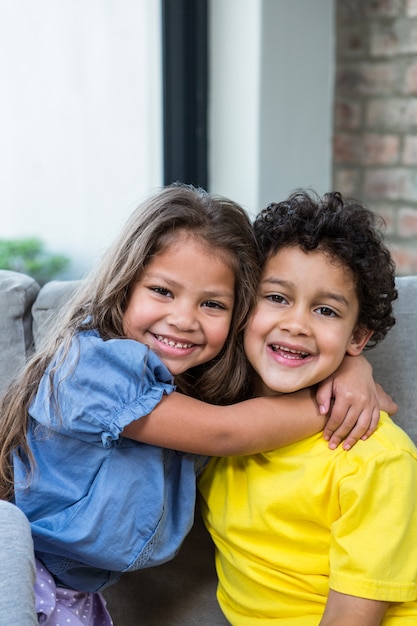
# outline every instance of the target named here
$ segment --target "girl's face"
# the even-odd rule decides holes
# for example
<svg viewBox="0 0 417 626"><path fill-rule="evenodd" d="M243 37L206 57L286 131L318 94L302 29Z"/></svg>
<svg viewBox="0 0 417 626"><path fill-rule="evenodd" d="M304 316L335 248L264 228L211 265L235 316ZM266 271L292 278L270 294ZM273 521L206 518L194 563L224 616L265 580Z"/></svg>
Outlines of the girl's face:
<svg viewBox="0 0 417 626"><path fill-rule="evenodd" d="M346 354L356 355L360 353L371 335L370 331L361 332L357 327L359 303L353 277L348 269L334 262L322 251L305 252L295 246L284 248L269 259L262 274L256 307L247 326L244 343L247 356L257 374L256 391L259 395L273 395L277 393L288 393L311 386L323 380L337 369Z"/></svg>
<svg viewBox="0 0 417 626"><path fill-rule="evenodd" d="M178 375L193 367L207 362L212 359L221 351L229 332L234 302L235 277L225 253L212 252L197 238L182 231L176 238L148 263L139 279L132 288L123 320L123 326L126 336L145 344L156 353L173 375Z"/></svg>

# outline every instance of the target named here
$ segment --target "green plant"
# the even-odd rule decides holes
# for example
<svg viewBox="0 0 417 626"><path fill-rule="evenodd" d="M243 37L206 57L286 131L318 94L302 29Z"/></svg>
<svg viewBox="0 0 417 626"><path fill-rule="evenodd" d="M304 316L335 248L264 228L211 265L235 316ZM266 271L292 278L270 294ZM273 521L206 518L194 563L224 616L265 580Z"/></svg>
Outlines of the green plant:
<svg viewBox="0 0 417 626"><path fill-rule="evenodd" d="M36 237L11 240L0 239L0 269L5 269L25 273L31 276L41 285L43 285L69 266L69 258L61 254L52 253L47 251L43 242Z"/></svg>

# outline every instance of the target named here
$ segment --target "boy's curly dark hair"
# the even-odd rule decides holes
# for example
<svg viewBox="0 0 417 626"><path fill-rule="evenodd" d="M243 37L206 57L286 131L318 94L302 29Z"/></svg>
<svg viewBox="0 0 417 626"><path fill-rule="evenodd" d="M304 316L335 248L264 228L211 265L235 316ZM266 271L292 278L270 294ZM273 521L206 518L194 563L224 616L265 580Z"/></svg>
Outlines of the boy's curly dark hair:
<svg viewBox="0 0 417 626"><path fill-rule="evenodd" d="M262 267L270 256L287 246L299 246L303 251L321 250L351 271L356 285L359 302L359 315L358 324L375 332L366 348L374 347L395 323L391 305L398 295L395 286L395 267L389 251L383 242L381 233L377 227L384 224L383 219L352 198L344 200L339 192L326 193L322 198L313 193L300 190L292 193L286 201L271 204L258 215L254 223L255 234L259 245Z"/></svg>

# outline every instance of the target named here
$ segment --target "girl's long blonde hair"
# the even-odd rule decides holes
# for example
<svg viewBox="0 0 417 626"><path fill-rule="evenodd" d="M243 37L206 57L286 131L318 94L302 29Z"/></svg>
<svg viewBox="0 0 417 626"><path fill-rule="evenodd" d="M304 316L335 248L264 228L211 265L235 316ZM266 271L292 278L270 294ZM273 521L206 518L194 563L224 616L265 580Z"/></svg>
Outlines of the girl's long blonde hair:
<svg viewBox="0 0 417 626"><path fill-rule="evenodd" d="M127 306L130 289L150 260L170 242L178 230L189 232L201 239L214 255L223 254L235 273L235 303L228 337L219 355L208 363L190 370L176 378L178 389L184 393L214 404L229 404L242 397L247 383L247 368L242 341L242 331L249 311L254 303L259 275L257 248L250 220L244 210L237 204L225 198L211 196L202 189L177 184L165 188L138 207L130 217L120 235L104 256L100 264L81 284L67 308L66 312L51 329L43 346L28 362L20 376L6 391L0 409L0 498L7 499L13 496L13 478L12 455L14 451L31 465L33 461L26 440L28 424L28 410L45 370L60 347L64 359L75 333L82 329L96 328L103 339L123 338L123 316Z"/></svg>

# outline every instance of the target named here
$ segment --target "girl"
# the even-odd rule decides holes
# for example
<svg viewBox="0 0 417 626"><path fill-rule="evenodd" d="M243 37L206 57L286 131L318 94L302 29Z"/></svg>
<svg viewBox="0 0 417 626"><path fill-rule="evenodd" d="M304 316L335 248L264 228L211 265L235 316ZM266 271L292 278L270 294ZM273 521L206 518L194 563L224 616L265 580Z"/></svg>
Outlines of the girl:
<svg viewBox="0 0 417 626"><path fill-rule="evenodd" d="M323 429L324 419L308 393L281 399L258 398L244 402L237 408L213 404L227 404L241 397L246 382L241 333L247 314L254 301L258 277L256 250L251 224L243 210L232 201L210 198L205 192L184 186L171 186L152 198L132 214L123 232L77 296L41 351L32 358L19 380L7 392L2 406L0 476L4 498L12 496L30 520L38 566L37 601L42 623L65 623L65 617L81 624L112 624L99 591L118 580L122 572L157 565L174 557L193 522L196 472L207 460L187 453L207 455L247 454L282 445ZM377 406L374 401L353 435L353 440L366 431ZM283 418L290 412L302 418L287 425ZM363 370L354 377L356 386L363 376ZM173 376L181 393L174 391ZM10 454L14 453L12 471Z"/></svg>

